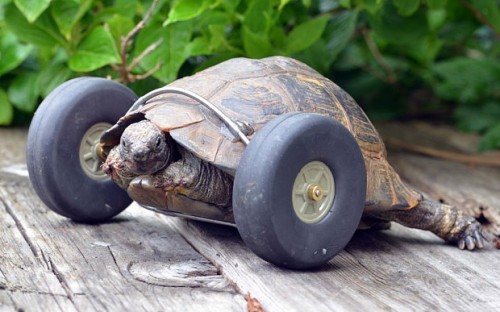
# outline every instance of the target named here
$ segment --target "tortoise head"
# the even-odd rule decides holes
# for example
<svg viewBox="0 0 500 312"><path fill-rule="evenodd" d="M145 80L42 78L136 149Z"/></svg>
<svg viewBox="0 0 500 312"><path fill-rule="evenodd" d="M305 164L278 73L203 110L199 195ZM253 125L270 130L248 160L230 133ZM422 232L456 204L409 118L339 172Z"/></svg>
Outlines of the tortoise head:
<svg viewBox="0 0 500 312"><path fill-rule="evenodd" d="M129 125L124 131L120 140L120 157L129 170L138 175L145 175L152 174L166 167L172 158L173 150L172 152L173 145L172 141L168 139L164 132L151 122L147 120L145 120Z"/></svg>

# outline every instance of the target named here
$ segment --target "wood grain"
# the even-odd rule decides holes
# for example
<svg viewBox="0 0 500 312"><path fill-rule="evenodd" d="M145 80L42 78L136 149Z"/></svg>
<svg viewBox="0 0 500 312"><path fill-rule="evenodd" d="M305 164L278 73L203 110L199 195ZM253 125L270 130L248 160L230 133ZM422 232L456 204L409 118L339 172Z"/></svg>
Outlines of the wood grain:
<svg viewBox="0 0 500 312"><path fill-rule="evenodd" d="M33 192L26 175L24 152L25 129L0 129L0 144L4 157L0 159L0 271L0 311L246 311L248 293L262 304L265 311L437 311L500 311L500 269L500 252L491 246L479 252L461 251L429 233L396 225L386 231L358 231L347 247L325 267L312 271L294 271L281 269L261 260L244 245L236 229L156 215L134 204L111 222L98 225L78 224L58 216L46 208ZM494 221L500 210L499 173L491 168L475 168L399 151L390 151L390 159L404 178L433 197L466 207L483 207L483 216ZM425 138L434 132L425 133L410 125L410 130ZM456 133L451 130L449 142L459 142L452 146L463 144L463 140L455 139Z"/></svg>
<svg viewBox="0 0 500 312"><path fill-rule="evenodd" d="M98 225L77 224L55 214L47 209L35 195L20 164L0 167L0 227L2 231L0 238L0 310L23 311L205 311L242 311L246 305L245 298L222 276L215 267L196 251L177 233L168 227L157 215L136 206L131 207L111 222ZM2 136L0 141L7 137Z"/></svg>
<svg viewBox="0 0 500 312"><path fill-rule="evenodd" d="M2 228L8 228L12 233L4 237L15 241L2 243L2 255L1 270L4 276L2 291L7 292L16 309L33 310L32 304L40 300L46 304L46 308L35 305L35 310L46 311L62 310L135 311L138 309L178 311L182 310L197 311L202 308L208 311L218 311L222 308L239 312L246 301L229 284L206 259L193 250L181 237L158 220L155 215L142 209L132 208L110 223L94 226L77 224L55 215L40 204L29 187L18 185L3 185L0 191L2 205L8 216L2 219ZM190 275L192 283L183 285L173 279L159 278L162 283L154 282L158 275L153 268L160 268L174 276L180 273L175 264L180 264ZM35 295L36 300L31 302L19 293Z"/></svg>
<svg viewBox="0 0 500 312"><path fill-rule="evenodd" d="M478 219L495 235L500 237L500 168L491 166L469 165L418 155L397 149L389 151L389 160L393 166L403 179L435 199L455 206L466 211ZM385 125L379 125L379 130L382 135L390 138L395 137L406 142L419 146L431 147L439 150L463 152L468 154L477 153L477 145L479 141L479 137L469 134L459 133L446 126L431 126L427 124L418 123L407 125L393 123ZM498 152L488 152L489 156L498 155L500 160Z"/></svg>
<svg viewBox="0 0 500 312"><path fill-rule="evenodd" d="M280 269L261 260L243 245L235 230L199 223L165 217L166 221L178 230L201 253L218 265L225 276L236 283L241 292L250 292L270 311L341 311L404 310L408 307L414 310L469 311L476 308L492 311L500 307L500 299L497 294L500 290L500 274L494 265L500 258L498 251L491 249L475 253L461 251L453 246L446 245L438 238L429 233L405 228L396 224L391 231L376 232L358 231L345 250L338 255L324 268L311 272L299 272Z"/></svg>

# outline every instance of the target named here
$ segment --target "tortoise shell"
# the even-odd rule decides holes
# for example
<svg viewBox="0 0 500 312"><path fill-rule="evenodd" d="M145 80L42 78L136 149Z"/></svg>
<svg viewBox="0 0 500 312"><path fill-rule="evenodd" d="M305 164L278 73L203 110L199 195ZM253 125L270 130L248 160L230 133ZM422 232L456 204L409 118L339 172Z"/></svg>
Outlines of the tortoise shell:
<svg viewBox="0 0 500 312"><path fill-rule="evenodd" d="M303 63L290 58L277 56L258 60L242 58L232 59L202 71L194 75L174 81L169 86L183 88L196 93L211 102L231 118L247 124L256 132L270 120L281 114L297 111L318 113L338 120L351 132L362 150L367 172L367 192L365 213L374 210L407 209L416 206L421 199L421 195L405 185L386 160L386 149L378 133L363 111L347 93L334 83ZM234 137L219 118L207 108L190 98L176 94L161 94L149 100L147 104L138 110L125 116L101 138L103 145L110 147L118 144L121 134L127 125L145 118L151 121L164 131L169 133L174 140L201 159L233 175L237 169L239 162L246 146Z"/></svg>

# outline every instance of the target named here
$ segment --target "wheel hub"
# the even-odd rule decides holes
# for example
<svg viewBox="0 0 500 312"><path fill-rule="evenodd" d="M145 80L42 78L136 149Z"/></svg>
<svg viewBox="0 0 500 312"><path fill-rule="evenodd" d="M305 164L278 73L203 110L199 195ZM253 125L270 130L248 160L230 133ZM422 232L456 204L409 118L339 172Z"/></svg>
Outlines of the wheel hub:
<svg viewBox="0 0 500 312"><path fill-rule="evenodd" d="M101 170L102 161L98 155L100 139L101 135L110 128L112 125L108 123L97 123L88 129L84 135L81 140L79 152L80 163L81 167L87 176L91 177L90 178L98 180L107 178L106 174Z"/></svg>
<svg viewBox="0 0 500 312"><path fill-rule="evenodd" d="M313 161L306 164L300 171L296 177L293 188L292 195L292 201L294 210L299 219L306 223L316 223L322 220L329 212L335 196L335 186L333 174L327 165L319 161Z"/></svg>
<svg viewBox="0 0 500 312"><path fill-rule="evenodd" d="M309 199L311 199L315 201L319 201L323 198L324 194L324 192L320 185L311 184L307 189L308 189L308 195Z"/></svg>

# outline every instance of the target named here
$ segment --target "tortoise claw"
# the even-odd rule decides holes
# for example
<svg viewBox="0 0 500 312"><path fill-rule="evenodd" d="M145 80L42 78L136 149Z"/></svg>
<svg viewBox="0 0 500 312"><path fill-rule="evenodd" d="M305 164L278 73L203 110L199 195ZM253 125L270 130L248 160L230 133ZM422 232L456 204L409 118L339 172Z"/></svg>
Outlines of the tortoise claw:
<svg viewBox="0 0 500 312"><path fill-rule="evenodd" d="M477 245L478 248L480 249L484 248L484 239L482 235L478 232L475 232L475 238Z"/></svg>
<svg viewBox="0 0 500 312"><path fill-rule="evenodd" d="M484 248L487 238L483 234L481 225L475 220L468 223L467 227L463 230L459 237L457 244L459 249L464 250L465 248L468 250L480 249Z"/></svg>
<svg viewBox="0 0 500 312"><path fill-rule="evenodd" d="M465 249L465 241L464 239L460 239L458 242L458 248L462 250Z"/></svg>
<svg viewBox="0 0 500 312"><path fill-rule="evenodd" d="M468 250L472 250L475 249L475 245L474 238L470 237L472 236L467 236L465 239L466 246Z"/></svg>

